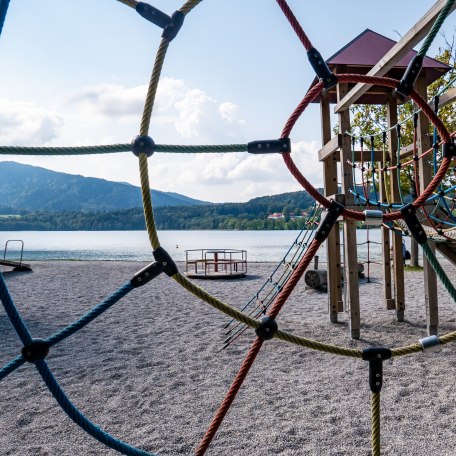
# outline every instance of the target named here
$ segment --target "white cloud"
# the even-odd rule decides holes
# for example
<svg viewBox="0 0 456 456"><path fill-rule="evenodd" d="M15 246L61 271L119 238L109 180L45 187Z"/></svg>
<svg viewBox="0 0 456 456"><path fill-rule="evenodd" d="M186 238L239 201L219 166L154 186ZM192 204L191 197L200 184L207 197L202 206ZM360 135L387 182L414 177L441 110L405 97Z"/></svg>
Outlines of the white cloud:
<svg viewBox="0 0 456 456"><path fill-rule="evenodd" d="M144 103L147 87L144 85L128 88L119 85L109 84L101 84L103 85L89 86L84 88L72 95L67 99L67 103L80 112L89 112L112 118L137 115L141 112L142 107Z"/></svg>
<svg viewBox="0 0 456 456"><path fill-rule="evenodd" d="M186 143L190 141L200 143L216 143L231 142L234 138L239 142L243 141L245 135L243 129L245 123L240 116L240 109L236 104L226 101L220 103L200 88L193 88L186 86L183 80L167 77L163 77L158 86L151 122L151 136L155 136L153 130L160 132L163 138L167 132L165 142L170 143ZM65 108L73 118L73 122L80 125L91 125L109 121L114 125L131 121L133 131L137 130L142 113L147 90L147 85L127 88L120 85L110 84L103 84L95 86L86 87L72 94L65 101Z"/></svg>
<svg viewBox="0 0 456 456"><path fill-rule="evenodd" d="M126 88L112 83L84 88L68 97L56 108L60 113L30 104L0 100L0 144L40 145L45 143L55 145L83 145L119 142L128 142L138 129L147 86L141 86ZM244 153L182 155L166 154L155 154L150 161L151 186L160 190L173 191L209 201L243 201L256 196L301 190L300 186L290 174L279 154L267 155L253 155ZM163 78L159 86L151 124L151 135L158 143L201 144L246 143L249 139L245 133L246 124L241 115L241 108L229 101L219 102L201 88L189 88L181 79ZM116 154L111 156L26 158L20 160L60 171L139 184L136 158L131 154ZM322 186L322 165L318 161L316 142L301 142L292 144L292 157L298 167L315 187Z"/></svg>
<svg viewBox="0 0 456 456"><path fill-rule="evenodd" d="M48 143L57 137L63 125L63 117L57 112L38 107L32 103L28 103L17 101L11 101L0 97L0 144L5 145L42 145Z"/></svg>
<svg viewBox="0 0 456 456"><path fill-rule="evenodd" d="M189 157L183 160L160 159L155 166L151 166L151 171L154 175L154 181L167 190L185 192L198 198L214 201L243 201L261 195L267 195L302 190L301 186L289 172L280 154L266 155L252 155L245 153L226 153L228 154L204 155ZM316 187L322 187L322 164L318 162L318 147L316 142L307 142L303 141L292 144L292 156L295 163L308 180ZM174 176L170 181L169 176Z"/></svg>

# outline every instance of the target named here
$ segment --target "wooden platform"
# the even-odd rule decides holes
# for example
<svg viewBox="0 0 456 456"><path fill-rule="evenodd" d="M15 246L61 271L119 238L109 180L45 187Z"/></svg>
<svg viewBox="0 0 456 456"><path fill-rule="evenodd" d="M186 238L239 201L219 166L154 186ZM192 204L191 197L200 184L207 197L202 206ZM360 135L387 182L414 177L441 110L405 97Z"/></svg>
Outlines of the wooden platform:
<svg viewBox="0 0 456 456"><path fill-rule="evenodd" d="M203 271L198 271L194 272L188 271L190 272L185 272L185 275L190 278L205 279L211 280L218 279L229 279L240 278L245 276L247 272L246 271L238 272L227 273L222 271L223 272L216 272L206 273Z"/></svg>
<svg viewBox="0 0 456 456"><path fill-rule="evenodd" d="M0 259L0 265L2 265L12 267L14 271L20 271L18 272L27 271L32 271L32 269L30 265L25 263L13 261L8 260Z"/></svg>
<svg viewBox="0 0 456 456"><path fill-rule="evenodd" d="M247 252L244 250L228 249L198 249L194 250L186 250L185 271L185 275L190 278L207 279L230 279L241 278L247 274Z"/></svg>

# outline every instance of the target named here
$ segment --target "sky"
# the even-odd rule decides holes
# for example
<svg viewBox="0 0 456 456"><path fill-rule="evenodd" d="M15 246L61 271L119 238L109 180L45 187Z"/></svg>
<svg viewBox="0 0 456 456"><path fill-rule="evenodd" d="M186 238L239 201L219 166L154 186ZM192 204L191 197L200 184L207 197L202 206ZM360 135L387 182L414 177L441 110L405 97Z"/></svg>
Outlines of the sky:
<svg viewBox="0 0 456 456"><path fill-rule="evenodd" d="M143 19L135 11L116 0L11 0L0 42L0 145L67 146L127 143L138 134L146 91L162 30ZM169 47L162 74L150 128L150 135L157 144L238 144L260 139L278 138L286 121L305 94L314 76L304 49L274 0L205 0L188 15L179 34ZM301 190L278 155L264 156L242 153L191 155L155 153L149 160L150 182L152 188L213 202L246 201L254 197ZM367 0L331 0L324 2L289 0L290 6L316 48L326 59L368 27L396 41L409 30L433 4L434 0L385 0L378 2ZM63 172L139 185L138 159L131 153L68 157L38 157L0 156L0 161L11 160ZM316 155L321 143L318 105L311 105L303 115L291 135L293 159L314 186L322 186L322 166ZM173 0L157 0L149 3L170 15L183 3ZM449 40L456 32L456 12L444 24L442 31ZM440 33L428 54L433 57L444 43L444 37Z"/></svg>

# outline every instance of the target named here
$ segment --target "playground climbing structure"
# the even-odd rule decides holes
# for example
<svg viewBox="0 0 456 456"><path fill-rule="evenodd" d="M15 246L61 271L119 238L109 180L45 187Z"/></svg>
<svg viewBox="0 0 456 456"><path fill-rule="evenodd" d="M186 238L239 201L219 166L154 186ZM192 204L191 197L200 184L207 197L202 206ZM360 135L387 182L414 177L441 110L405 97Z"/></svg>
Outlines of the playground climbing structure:
<svg viewBox="0 0 456 456"><path fill-rule="evenodd" d="M419 88L419 76L423 58L446 17L455 9L455 0L439 0L416 26L367 75L332 72L318 51L313 45L285 0L276 0L304 48L318 81L307 93L286 122L278 139L253 140L247 144L211 146L179 146L157 145L149 134L149 126L161 73L168 48L177 36L187 17L203 0L189 0L170 16L148 4L134 0L118 0L155 26L161 27L163 31L150 81L138 134L130 144L69 148L0 147L0 154L75 155L131 151L138 159L146 226L155 260L128 280L115 292L73 323L45 339L37 339L32 336L0 273L0 300L23 345L21 353L0 370L0 381L26 363L33 364L61 407L76 424L104 444L124 454L146 456L152 454L114 438L94 424L74 406L56 380L45 359L52 347L83 328L133 290L146 285L160 274L166 274L184 288L214 308L255 331L256 336L227 394L195 451L197 455L205 454L263 345L273 338L305 348L335 355L355 358L366 362L372 401L372 455L380 455L380 397L383 380L383 360L436 349L441 345L456 341L456 331L437 338L435 334L403 347L371 347L363 350L324 343L281 330L279 315L287 300L323 242L328 241L329 259L338 257L333 248L337 244L338 230L334 228L340 219L344 220L344 247L346 251L348 275L347 285L352 315L351 337L359 337L359 299L356 282L350 276L357 272L356 257L356 247L355 222L361 222L367 225L391 224L402 219L409 232L421 246L431 266L455 301L456 290L437 261L424 229L416 214L434 195L456 156L456 148L449 133ZM161 247L153 213L148 174L148 160L159 152L214 153L238 152L279 154L292 175L325 211L321 223L304 250L299 251L290 269L291 273L277 290L264 316L258 319L254 311L249 314L223 302L197 286L180 273L171 256ZM387 211L378 208L361 211L354 206L350 191L353 185L352 165L346 163L352 146L351 136L343 134L350 128L348 108L364 90L366 84L388 89L390 125L396 124L393 98L395 93L411 98L420 109L418 129L428 120L434 125L440 138L443 157L434 175L421 180L420 194L413 201ZM327 197L337 193L336 160L325 160L326 195L319 194L293 162L290 136L297 121L308 105L319 97L323 101L333 87L338 92L336 109L339 114L341 164L343 172L342 187L345 201ZM407 68L401 80L385 76L389 63L427 36L420 50ZM0 0L0 33L5 21L10 0ZM324 115L322 124L324 144L330 142L330 127ZM389 151L397 148L394 137L389 135ZM327 113L330 104L322 101L322 110ZM400 302L395 304L399 316L403 311ZM338 300L337 285L331 292ZM359 84L350 92L348 84ZM394 256L399 249L394 240Z"/></svg>

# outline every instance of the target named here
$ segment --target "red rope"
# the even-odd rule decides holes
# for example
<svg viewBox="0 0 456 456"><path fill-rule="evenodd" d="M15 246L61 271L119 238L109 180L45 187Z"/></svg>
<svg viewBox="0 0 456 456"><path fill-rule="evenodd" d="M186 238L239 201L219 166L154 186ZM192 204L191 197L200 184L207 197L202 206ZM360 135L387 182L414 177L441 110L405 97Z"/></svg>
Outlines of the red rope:
<svg viewBox="0 0 456 456"><path fill-rule="evenodd" d="M263 343L261 338L257 337L253 343L237 374L226 395L222 403L219 407L207 431L195 451L195 456L200 456L204 455L214 436L221 424L245 379Z"/></svg>
<svg viewBox="0 0 456 456"><path fill-rule="evenodd" d="M314 47L313 46L303 29L294 15L292 11L285 0L277 0L278 4L300 40L304 46L307 51Z"/></svg>
<svg viewBox="0 0 456 456"><path fill-rule="evenodd" d="M257 337L253 343L237 374L230 387L223 401L219 407L207 431L195 451L196 456L203 456L220 426L244 381L263 343L262 339ZM286 284L276 298L272 306L268 315L271 318L275 319L293 290L304 273L321 244L322 243L314 239Z"/></svg>
<svg viewBox="0 0 456 456"><path fill-rule="evenodd" d="M290 153L282 154L284 161L290 172L295 178L312 197L322 205L328 209L330 202L314 188L311 183L305 178L293 162ZM288 120L282 132L282 137L288 137L297 121L310 102L314 100L323 90L323 84L320 80L305 96ZM394 89L398 86L399 81L395 79L384 77L378 77L355 74L342 74L337 75L339 83L365 83L373 85L385 86ZM450 142L451 137L448 131L442 122L423 98L413 90L410 97L418 106L436 128L444 142ZM413 208L420 208L435 190L445 175L451 163L451 159L444 158L438 171L421 195L413 202ZM351 210L345 209L342 215L347 219L361 221L365 218L363 213ZM400 211L384 214L384 221L393 221L403 217Z"/></svg>

